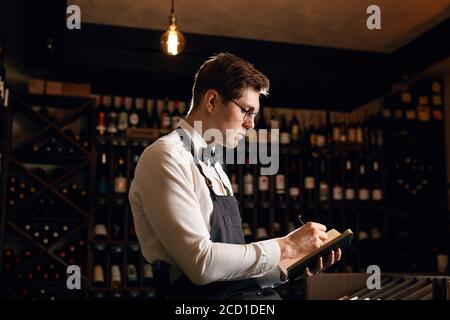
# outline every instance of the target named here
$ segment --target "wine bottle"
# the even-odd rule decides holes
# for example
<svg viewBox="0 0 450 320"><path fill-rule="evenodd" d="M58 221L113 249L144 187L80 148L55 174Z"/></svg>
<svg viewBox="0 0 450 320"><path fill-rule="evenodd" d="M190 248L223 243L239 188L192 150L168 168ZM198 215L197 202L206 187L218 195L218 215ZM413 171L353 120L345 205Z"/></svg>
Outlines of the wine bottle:
<svg viewBox="0 0 450 320"><path fill-rule="evenodd" d="M171 122L171 117L169 107L169 102L168 98L165 98L163 108L161 112L160 135L165 135L169 133L170 132Z"/></svg>
<svg viewBox="0 0 450 320"><path fill-rule="evenodd" d="M323 203L327 202L329 197L328 192L329 194L328 180L325 159L321 159L320 163L319 178L319 200Z"/></svg>
<svg viewBox="0 0 450 320"><path fill-rule="evenodd" d="M136 98L132 104L131 109L130 107L128 122L129 122L129 126L133 128L136 128L140 126L139 124L141 120L139 116L138 108L137 106L138 104L140 109L142 107L141 102L143 103L142 99Z"/></svg>
<svg viewBox="0 0 450 320"><path fill-rule="evenodd" d="M155 101L151 99L147 99L147 110L150 110L151 108L151 115L150 119L149 128L158 129L160 128L160 120L158 110L158 106L155 102Z"/></svg>
<svg viewBox="0 0 450 320"><path fill-rule="evenodd" d="M286 119L286 115L282 114L284 115L281 115L281 119L280 136L280 140L281 148L286 148L289 146L290 142L290 130Z"/></svg>
<svg viewBox="0 0 450 320"><path fill-rule="evenodd" d="M107 194L108 192L108 175L109 171L108 168L106 152L102 151L99 155L98 167L97 174L97 192L100 194Z"/></svg>
<svg viewBox="0 0 450 320"><path fill-rule="evenodd" d="M119 110L118 117L118 135L124 138L126 130L128 127L128 122L129 120L128 113L131 108L132 102L132 98L130 97L123 97L122 100L121 106Z"/></svg>
<svg viewBox="0 0 450 320"><path fill-rule="evenodd" d="M259 119L257 127L258 133L258 142L262 144L266 144L268 141L268 129L267 124L265 118L264 111L261 111L259 114Z"/></svg>
<svg viewBox="0 0 450 320"><path fill-rule="evenodd" d="M254 194L253 179L253 175L252 175L249 163L247 161L245 172L244 179L244 196L248 199L253 199Z"/></svg>
<svg viewBox="0 0 450 320"><path fill-rule="evenodd" d="M359 178L359 188L358 192L359 200L364 202L369 200L368 180L364 163L360 163Z"/></svg>
<svg viewBox="0 0 450 320"><path fill-rule="evenodd" d="M316 133L316 146L319 148L325 148L327 145L327 138L326 121L326 117L324 121L323 115L319 113L317 118L318 120L317 128Z"/></svg>
<svg viewBox="0 0 450 320"><path fill-rule="evenodd" d="M122 98L118 96L114 96L114 107L108 108L106 109L109 109L108 122L107 130L108 134L112 136L116 136L118 133L118 117L119 113L122 103Z"/></svg>
<svg viewBox="0 0 450 320"><path fill-rule="evenodd" d="M122 257L123 249L121 246L117 246L112 248L111 257L111 272L110 287L116 289L121 287L122 285L122 276L121 271L122 261L123 255Z"/></svg>
<svg viewBox="0 0 450 320"><path fill-rule="evenodd" d="M341 135L340 128L341 130L340 124L337 120L337 113L332 113L332 140L334 145L338 144L340 141Z"/></svg>
<svg viewBox="0 0 450 320"><path fill-rule="evenodd" d="M343 198L343 189L341 179L342 172L341 169L341 159L336 156L335 159L333 167L334 168L333 179L334 182L332 195L335 206L337 206L342 202Z"/></svg>
<svg viewBox="0 0 450 320"><path fill-rule="evenodd" d="M371 199L376 202L382 201L383 197L383 193L381 187L381 179L379 169L379 164L377 160L374 160L373 164L372 179L373 183L372 184L372 194Z"/></svg>
<svg viewBox="0 0 450 320"><path fill-rule="evenodd" d="M138 277L137 266L139 262L139 246L137 245L130 245L129 248L129 252L127 258L128 259L127 264L127 285L130 286L136 286L138 282L139 278Z"/></svg>
<svg viewBox="0 0 450 320"><path fill-rule="evenodd" d="M97 112L96 119L96 134L100 136L104 135L106 131L106 113L105 102L104 103L105 97L106 96L100 95L96 101L96 114Z"/></svg>
<svg viewBox="0 0 450 320"><path fill-rule="evenodd" d="M239 198L239 185L237 177L237 175L234 171L231 175L231 181L232 191L235 197L238 198Z"/></svg>
<svg viewBox="0 0 450 320"><path fill-rule="evenodd" d="M300 176L300 171L298 167L298 159L294 158L292 158L290 162L289 187L289 196L291 203L299 202L300 198L300 187L301 183Z"/></svg>
<svg viewBox="0 0 450 320"><path fill-rule="evenodd" d="M143 267L144 271L144 285L145 287L149 287L154 285L154 281L153 270L152 265L148 263L145 263Z"/></svg>
<svg viewBox="0 0 450 320"><path fill-rule="evenodd" d="M121 155L118 161L118 163L116 169L114 184L114 191L119 194L122 194L127 192L127 184L126 171L125 162L123 156Z"/></svg>
<svg viewBox="0 0 450 320"><path fill-rule="evenodd" d="M307 158L306 162L306 166L304 182L305 198L305 202L309 205L314 205L315 197L314 192L315 194L315 182L313 165L313 161L311 158Z"/></svg>
<svg viewBox="0 0 450 320"><path fill-rule="evenodd" d="M174 110L172 114L171 121L171 128L172 130L176 129L181 119L180 104L180 102L176 100L174 103Z"/></svg>
<svg viewBox="0 0 450 320"><path fill-rule="evenodd" d="M298 148L300 141L300 124L298 119L295 114L293 116L290 123L290 139L293 146L297 146Z"/></svg>
<svg viewBox="0 0 450 320"><path fill-rule="evenodd" d="M258 226L256 232L256 241L260 241L267 240L269 237L268 231L269 221L269 211L267 206L261 205L258 209Z"/></svg>
<svg viewBox="0 0 450 320"><path fill-rule="evenodd" d="M286 190L286 184L285 167L285 163L286 162L282 161L280 163L280 167L275 177L275 190L276 196L278 200L282 200L285 198Z"/></svg>
<svg viewBox="0 0 450 320"><path fill-rule="evenodd" d="M246 222L245 221L242 225L243 229L244 239L246 244L248 244L254 241L253 233L251 228L249 224Z"/></svg>
<svg viewBox="0 0 450 320"><path fill-rule="evenodd" d="M348 203L352 203L354 201L355 197L355 191L353 186L354 174L353 176L352 161L348 159L345 164L345 198Z"/></svg>

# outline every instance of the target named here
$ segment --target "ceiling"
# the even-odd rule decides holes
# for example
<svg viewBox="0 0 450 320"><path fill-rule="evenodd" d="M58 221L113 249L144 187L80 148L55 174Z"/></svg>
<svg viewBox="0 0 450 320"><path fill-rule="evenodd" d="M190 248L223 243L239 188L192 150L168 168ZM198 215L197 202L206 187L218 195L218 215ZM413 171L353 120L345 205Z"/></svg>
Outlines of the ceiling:
<svg viewBox="0 0 450 320"><path fill-rule="evenodd" d="M441 22L450 17L450 0L410 0L406 1L390 0L273 0L215 0L175 0L175 10L180 30L189 33L230 37L339 48L390 53L401 47ZM69 0L67 4L76 4L80 6L82 23L90 23L139 28L162 30L166 28L171 4L170 0ZM375 2L381 9L381 30L368 30L366 26L367 7Z"/></svg>

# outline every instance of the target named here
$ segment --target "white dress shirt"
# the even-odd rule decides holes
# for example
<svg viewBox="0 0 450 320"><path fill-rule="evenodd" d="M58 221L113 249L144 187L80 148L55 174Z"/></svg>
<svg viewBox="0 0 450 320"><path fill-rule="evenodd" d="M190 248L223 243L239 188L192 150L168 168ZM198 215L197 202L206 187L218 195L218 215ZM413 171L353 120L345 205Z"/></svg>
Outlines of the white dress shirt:
<svg viewBox="0 0 450 320"><path fill-rule="evenodd" d="M174 131L159 139L144 150L136 166L134 178L130 186L129 197L136 231L144 257L150 262L157 260L167 261L171 266L170 275L172 282L184 272L194 284L200 285L218 281L243 279L258 276L262 286L272 286L274 282L280 282L280 270L278 266L280 259L280 247L275 239L266 240L243 245L211 242L210 238L211 218L213 204L205 180L194 163L191 153L185 149L178 133ZM185 130L190 137L198 155L207 144L204 139L186 121L181 120L179 126ZM226 192L213 167L208 163L200 162L205 175L211 180L216 194L225 196ZM222 180L231 192L231 183L219 164L215 166Z"/></svg>

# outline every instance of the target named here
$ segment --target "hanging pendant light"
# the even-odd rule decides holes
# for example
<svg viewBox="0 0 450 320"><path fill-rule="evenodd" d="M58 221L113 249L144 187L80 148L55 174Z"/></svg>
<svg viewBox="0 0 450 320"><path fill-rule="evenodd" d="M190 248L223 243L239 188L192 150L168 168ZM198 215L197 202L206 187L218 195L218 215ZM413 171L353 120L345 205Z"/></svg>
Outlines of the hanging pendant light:
<svg viewBox="0 0 450 320"><path fill-rule="evenodd" d="M161 40L161 46L163 50L167 55L171 55L173 56L179 54L184 48L185 43L185 39L183 35L177 30L176 21L176 17L174 11L174 0L172 0L172 6L171 13L169 17L169 25L167 31L162 35Z"/></svg>

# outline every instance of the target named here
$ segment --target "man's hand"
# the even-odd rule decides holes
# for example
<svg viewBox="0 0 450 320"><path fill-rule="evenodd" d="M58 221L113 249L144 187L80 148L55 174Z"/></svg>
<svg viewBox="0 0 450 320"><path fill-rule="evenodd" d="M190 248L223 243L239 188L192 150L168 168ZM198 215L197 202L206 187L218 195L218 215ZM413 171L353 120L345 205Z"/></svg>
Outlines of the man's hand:
<svg viewBox="0 0 450 320"><path fill-rule="evenodd" d="M329 254L327 261L324 266L322 256L318 259L316 268L311 272L308 267L305 270L305 275L307 276L311 276L315 275L319 273L325 269L328 268L341 259L342 252L340 248L336 250L332 250Z"/></svg>
<svg viewBox="0 0 450 320"><path fill-rule="evenodd" d="M306 255L312 251L319 248L328 237L326 233L326 227L320 223L309 222L301 227L293 231L284 237L277 239L280 247L281 255L281 260L288 259L293 259L301 257Z"/></svg>

